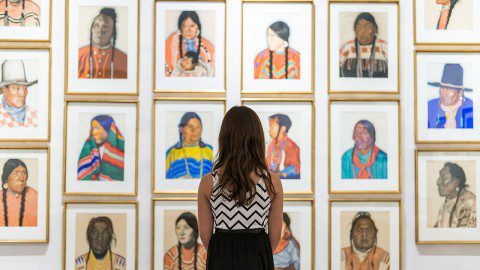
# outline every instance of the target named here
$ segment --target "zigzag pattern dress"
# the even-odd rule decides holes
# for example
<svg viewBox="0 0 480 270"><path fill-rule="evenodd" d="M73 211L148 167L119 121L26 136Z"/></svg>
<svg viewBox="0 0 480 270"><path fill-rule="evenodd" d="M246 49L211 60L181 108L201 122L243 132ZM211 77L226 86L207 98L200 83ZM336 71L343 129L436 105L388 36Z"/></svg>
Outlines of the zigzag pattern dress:
<svg viewBox="0 0 480 270"><path fill-rule="evenodd" d="M213 214L215 232L210 239L207 260L207 269L210 270L230 269L235 270L273 270L273 254L268 235L268 218L270 210L271 202L264 180L260 179L256 185L256 190L253 201L247 206L242 205L238 206L234 200L230 200L227 194L220 189L218 182L218 175L213 173L213 189L210 201Z"/></svg>

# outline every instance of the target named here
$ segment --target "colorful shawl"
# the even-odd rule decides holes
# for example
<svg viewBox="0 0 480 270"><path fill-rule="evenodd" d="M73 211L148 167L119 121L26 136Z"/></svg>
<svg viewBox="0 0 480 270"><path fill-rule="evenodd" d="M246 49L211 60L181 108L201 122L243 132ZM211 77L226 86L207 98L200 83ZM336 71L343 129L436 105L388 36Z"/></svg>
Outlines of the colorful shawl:
<svg viewBox="0 0 480 270"><path fill-rule="evenodd" d="M101 158L99 149L92 135L87 139L80 154L78 165L77 178L79 180L110 181L124 181L124 139L111 117L106 115L99 115L92 120L97 120L108 133L108 137L103 145L104 149L103 155Z"/></svg>

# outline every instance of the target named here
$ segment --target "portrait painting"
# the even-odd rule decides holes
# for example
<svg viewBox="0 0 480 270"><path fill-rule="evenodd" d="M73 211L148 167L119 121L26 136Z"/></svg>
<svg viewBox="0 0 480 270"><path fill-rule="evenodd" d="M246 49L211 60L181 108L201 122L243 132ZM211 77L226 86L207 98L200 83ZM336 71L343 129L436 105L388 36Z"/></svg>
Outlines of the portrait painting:
<svg viewBox="0 0 480 270"><path fill-rule="evenodd" d="M156 27L155 48L156 52L155 67L155 84L154 91L225 91L225 2L212 2L202 1L188 2L156 1Z"/></svg>
<svg viewBox="0 0 480 270"><path fill-rule="evenodd" d="M331 265L330 269L352 270L373 269L378 270L397 269L401 269L401 263L400 236L401 226L400 217L401 213L399 201L339 201L334 200L330 202L330 261Z"/></svg>
<svg viewBox="0 0 480 270"><path fill-rule="evenodd" d="M312 46L313 42L312 19L314 6L310 3L283 3L279 2L265 3L243 2L243 39L242 50L243 54L242 65L242 92L313 92L313 55ZM281 85L274 80L282 80Z"/></svg>
<svg viewBox="0 0 480 270"><path fill-rule="evenodd" d="M313 141L312 137L313 125L313 105L311 102L267 101L252 101L246 100L242 103L256 112L260 119L265 137L265 148L266 162L269 169L280 177L285 191L290 193L301 192L311 192L313 188L312 181L312 170L313 158L312 147Z"/></svg>
<svg viewBox="0 0 480 270"><path fill-rule="evenodd" d="M0 3L0 30L2 33L0 40L7 41L12 41L16 40L25 41L50 41L50 10L51 0L5 0Z"/></svg>
<svg viewBox="0 0 480 270"><path fill-rule="evenodd" d="M456 53L434 52L417 52L416 58L417 68L415 73L417 78L416 91L416 109L417 141L422 141L431 142L436 141L453 142L455 141L460 142L470 139L475 141L479 134L478 119L479 113L475 108L475 104L480 102L477 86L480 82L475 75L478 67L476 60L480 59L480 54L476 53Z"/></svg>
<svg viewBox="0 0 480 270"><path fill-rule="evenodd" d="M398 3L330 3L330 27L329 31L330 39L330 91L367 92L398 92L398 43Z"/></svg>
<svg viewBox="0 0 480 270"><path fill-rule="evenodd" d="M416 30L415 43L450 43L453 39L455 43L478 43L480 40L477 36L480 32L478 14L479 2L472 0L415 0L415 28Z"/></svg>
<svg viewBox="0 0 480 270"><path fill-rule="evenodd" d="M69 15L68 23L69 29L67 38L68 50L67 68L68 72L67 93L100 93L137 94L138 62L138 3L124 0L109 0L101 5L92 0L86 1L70 0L68 6Z"/></svg>
<svg viewBox="0 0 480 270"><path fill-rule="evenodd" d="M399 172L399 122L399 101L380 100L376 101L341 101L331 100L330 105L330 152L330 192L334 193L351 192L398 192L400 187Z"/></svg>
<svg viewBox="0 0 480 270"><path fill-rule="evenodd" d="M69 202L65 204L65 248L65 269L72 269L79 270L90 269L95 270L111 269L120 270L137 269L136 261L137 243L137 207L136 202L129 202L117 204L111 203L79 203Z"/></svg>
<svg viewBox="0 0 480 270"><path fill-rule="evenodd" d="M476 151L447 151L435 150L427 151L417 150L417 173L416 177L417 189L417 241L430 243L443 242L459 243L463 241L479 242L480 232L477 223L477 191L479 180L480 153Z"/></svg>
<svg viewBox="0 0 480 270"><path fill-rule="evenodd" d="M213 164L215 155L218 149L218 136L225 109L225 104L223 100L212 101L198 100L200 101L166 100L156 99L154 103L154 149L154 192L180 191L195 192L201 178L212 171Z"/></svg>
<svg viewBox="0 0 480 270"><path fill-rule="evenodd" d="M89 192L93 194L104 193L135 193L136 188L137 138L137 102L101 103L75 102L67 102L67 112L66 121L67 134L65 147L66 155L65 169L66 193Z"/></svg>
<svg viewBox="0 0 480 270"><path fill-rule="evenodd" d="M2 49L0 52L0 73L1 77L0 82L1 95L0 112L0 140L7 141L17 141L24 140L45 141L49 139L50 116L49 117L50 103L50 54L49 50L30 50Z"/></svg>
<svg viewBox="0 0 480 270"><path fill-rule="evenodd" d="M15 148L13 149L0 149L0 166L2 174L2 184L0 192L0 242L44 242L48 241L48 223L47 216L49 204L48 197L48 186L49 180L48 163L48 148Z"/></svg>

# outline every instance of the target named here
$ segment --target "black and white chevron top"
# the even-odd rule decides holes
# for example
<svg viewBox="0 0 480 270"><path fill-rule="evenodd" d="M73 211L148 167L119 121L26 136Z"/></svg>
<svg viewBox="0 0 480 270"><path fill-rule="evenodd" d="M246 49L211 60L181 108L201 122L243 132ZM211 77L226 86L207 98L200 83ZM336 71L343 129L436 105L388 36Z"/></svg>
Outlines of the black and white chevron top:
<svg viewBox="0 0 480 270"><path fill-rule="evenodd" d="M213 189L210 201L211 203L214 221L214 227L216 228L228 230L251 229L264 228L267 233L268 231L268 218L271 202L264 180L260 179L256 185L256 190L255 197L249 206L236 206L234 200L229 200L228 196L222 194L219 183L217 174L213 174Z"/></svg>

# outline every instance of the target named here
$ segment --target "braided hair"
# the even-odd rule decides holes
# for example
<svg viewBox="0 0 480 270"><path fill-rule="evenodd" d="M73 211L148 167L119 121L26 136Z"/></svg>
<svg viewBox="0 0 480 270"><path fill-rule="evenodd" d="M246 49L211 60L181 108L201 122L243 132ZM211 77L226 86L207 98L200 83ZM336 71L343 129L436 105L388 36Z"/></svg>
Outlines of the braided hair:
<svg viewBox="0 0 480 270"><path fill-rule="evenodd" d="M110 17L113 21L114 26L113 27L112 38L111 36L110 45L112 46L111 59L111 72L110 77L113 78L114 74L114 56L115 48L117 37L117 14L114 8L108 8L106 7L101 9L99 15L96 16L92 22L90 30L89 47L89 59L90 73L90 77L93 77L93 68L92 61L93 63L92 40L92 30L95 20L101 16L105 16Z"/></svg>
<svg viewBox="0 0 480 270"><path fill-rule="evenodd" d="M184 220L187 224L187 225L193 229L193 239L192 239L194 246L194 270L197 270L197 263L198 245L199 231L198 226L198 222L196 217L193 213L189 212L183 212L176 220L175 225L176 225L182 220ZM182 255L181 251L182 245L180 241L179 241L177 246L178 256L178 269L182 269Z"/></svg>
<svg viewBox="0 0 480 270"><path fill-rule="evenodd" d="M93 240L91 236L93 234L94 224L97 223L102 223L106 224L108 232L109 232L109 237L108 241L109 243L107 252L109 252L110 260L110 269L113 269L113 265L111 247L112 242L116 243L116 238L113 227L113 224L110 218L105 216L99 216L101 217L92 218L89 223L87 229L87 239L89 243L89 251L87 255L86 261L86 265L88 266L88 262L90 258L90 254L92 250L91 245L91 243Z"/></svg>
<svg viewBox="0 0 480 270"><path fill-rule="evenodd" d="M359 21L363 19L373 24L373 25L375 29L375 35L378 30L378 26L373 15L371 13L365 12L361 12L357 17L354 23L354 28L355 28ZM361 54L359 50L359 44L358 39L359 38L355 37L355 43L356 61L356 65L357 77L363 77L363 73L362 64ZM371 50L369 60L370 65L369 66L369 77L373 77L374 70L375 66L375 46L377 38L376 34L375 36L371 46Z"/></svg>
<svg viewBox="0 0 480 270"><path fill-rule="evenodd" d="M182 12L179 17L177 24L179 35L180 35L179 40L179 50L180 58L183 58L183 37L181 33L181 29L184 22L189 18L197 25L199 32L198 37L197 35L198 40L197 53L196 51L197 57L198 58L199 58L201 47L201 43L202 39L201 34L201 25L200 20L198 14L194 11L182 11Z"/></svg>
<svg viewBox="0 0 480 270"><path fill-rule="evenodd" d="M2 198L3 206L4 220L5 226L9 226L7 198L6 199L7 188L5 188L5 184L8 182L8 178L13 171L20 166L24 167L27 173L27 179L28 177L28 170L26 164L22 160L18 159L9 159L4 165L3 169L2 178ZM25 200L27 188L26 186L22 191L21 196L20 210L19 219L19 226L23 226L23 221L25 209Z"/></svg>
<svg viewBox="0 0 480 270"><path fill-rule="evenodd" d="M5 9L4 20L4 24L5 26L9 26L9 21L8 16L9 18L8 11L8 1L10 0L6 0L5 3ZM21 20L21 26L25 26L25 1L27 0L23 0L22 3L22 8L20 20Z"/></svg>
<svg viewBox="0 0 480 270"><path fill-rule="evenodd" d="M447 21L445 29L449 28L448 27L449 21L452 13L455 6L460 0L451 0L450 3L449 11L448 12ZM438 29L440 21L440 19L437 23L437 29Z"/></svg>
<svg viewBox="0 0 480 270"><path fill-rule="evenodd" d="M191 119L197 119L200 123L201 126L203 126L202 121L200 117L197 113L193 112L186 112L182 117L178 126L179 136L179 142L177 142L174 146L175 148L180 149L183 147L182 141L183 143L182 131L187 124ZM201 148L205 147L205 143L203 142L201 138L200 137L199 145Z"/></svg>
<svg viewBox="0 0 480 270"><path fill-rule="evenodd" d="M444 165L444 168L449 168L450 174L451 174L453 179L457 179L459 182L456 199L455 203L451 211L452 214L450 214L449 221L449 227L453 226L452 225L453 219L454 216L453 213L455 213L458 203L461 192L462 193L466 190L468 186L466 183L466 176L464 171L458 164L450 162L446 162Z"/></svg>
<svg viewBox="0 0 480 270"><path fill-rule="evenodd" d="M270 24L269 29L273 31L276 34L283 40L288 43L290 33L288 24L282 21L276 21L271 26ZM288 56L289 48L288 44L285 48L285 79L288 79ZM270 57L269 60L270 63L269 68L269 78L272 79L273 77L273 51L269 50Z"/></svg>
<svg viewBox="0 0 480 270"><path fill-rule="evenodd" d="M353 236L355 228L357 224L360 220L364 219L368 220L373 224L375 233L375 241L373 249L373 253L375 253L377 245L377 236L378 230L369 212L358 212L353 219L350 231L350 250L351 254L354 254L353 247ZM373 259L370 263L371 270L375 268ZM353 268L353 262L350 262L351 268L352 270Z"/></svg>

